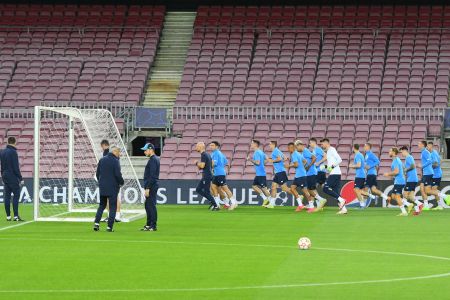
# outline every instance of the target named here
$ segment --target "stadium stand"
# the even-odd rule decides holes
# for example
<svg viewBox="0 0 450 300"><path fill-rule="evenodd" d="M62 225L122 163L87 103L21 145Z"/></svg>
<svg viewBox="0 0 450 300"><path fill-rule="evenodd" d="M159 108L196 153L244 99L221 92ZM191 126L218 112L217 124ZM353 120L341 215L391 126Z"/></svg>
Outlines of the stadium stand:
<svg viewBox="0 0 450 300"><path fill-rule="evenodd" d="M180 106L283 106L316 107L447 107L449 87L450 63L449 34L439 28L447 26L450 7L362 6L310 7L217 7L199 7L195 26L195 30L176 103ZM187 154L196 140L217 140L224 142L223 151L231 160L230 179L253 178L253 168L245 164L250 138L255 137L267 143L271 138L279 140L282 149L295 138L329 137L343 156L345 166L352 157L351 144L369 141L375 145L375 151L382 156L381 173L389 167L389 159L385 156L389 148L395 145L412 145L413 153L417 157L416 143L441 127L439 122L429 124L424 121L391 124L387 121L332 121L319 119L281 122L252 120L214 122L195 120L174 120L174 131L182 134L182 139L167 139L163 154L168 160L162 169L164 178L193 178L197 172L192 163L197 154ZM343 177L353 177L349 170L343 167Z"/></svg>
<svg viewBox="0 0 450 300"><path fill-rule="evenodd" d="M165 11L164 6L118 6L106 5L102 6L44 5L0 5L0 47L1 67L0 76L5 79L0 87L0 108L16 108L31 107L43 101L77 103L98 101L105 102L125 102L136 105L141 100L149 70L154 58Z"/></svg>

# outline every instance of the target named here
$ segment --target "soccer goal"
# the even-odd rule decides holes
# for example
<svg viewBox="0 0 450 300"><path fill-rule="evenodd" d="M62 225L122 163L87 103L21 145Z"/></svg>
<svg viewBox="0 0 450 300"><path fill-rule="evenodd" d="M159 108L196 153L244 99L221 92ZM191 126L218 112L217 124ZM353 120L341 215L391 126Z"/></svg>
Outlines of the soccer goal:
<svg viewBox="0 0 450 300"><path fill-rule="evenodd" d="M98 161L104 155L99 143L104 139L108 140L111 146L118 146L121 150L120 166L125 183L122 187L119 196L123 221L129 221L142 217L145 213L143 205L144 197L143 191L112 114L108 110L98 109L80 109L69 107L48 107L36 106L35 110L34 143L34 182L33 186L34 208L34 219L38 221L70 221L74 222L93 221L99 200L98 182L95 178Z"/></svg>

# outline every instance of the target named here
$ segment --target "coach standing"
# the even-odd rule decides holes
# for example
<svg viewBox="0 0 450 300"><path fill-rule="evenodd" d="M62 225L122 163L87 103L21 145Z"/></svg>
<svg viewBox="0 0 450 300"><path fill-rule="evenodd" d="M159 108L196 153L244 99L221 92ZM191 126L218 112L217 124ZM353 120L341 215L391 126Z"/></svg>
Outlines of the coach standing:
<svg viewBox="0 0 450 300"><path fill-rule="evenodd" d="M95 219L94 231L99 231L99 223L109 200L109 211L107 231L112 232L116 214L117 206L117 199L120 188L124 183L118 158L120 157L120 149L116 147L112 147L110 153L102 158L100 160L97 167L96 177L98 181L99 185L100 202Z"/></svg>
<svg viewBox="0 0 450 300"><path fill-rule="evenodd" d="M159 186L160 160L155 154L154 144L148 143L142 148L140 149L144 151L145 156L149 157L148 161L145 168L144 176L145 202L145 208L147 216L147 222L145 226L140 230L145 231L157 231L157 210L156 206L157 198L157 194Z"/></svg>
<svg viewBox="0 0 450 300"><path fill-rule="evenodd" d="M4 186L5 197L4 198L7 221L11 221L10 209L11 193L13 194L13 203L14 221L23 221L19 216L18 206L19 206L20 191L20 187L23 179L20 171L19 164L18 156L16 146L16 141L15 137L8 137L8 144L4 150L0 152L1 170L1 175L3 180Z"/></svg>

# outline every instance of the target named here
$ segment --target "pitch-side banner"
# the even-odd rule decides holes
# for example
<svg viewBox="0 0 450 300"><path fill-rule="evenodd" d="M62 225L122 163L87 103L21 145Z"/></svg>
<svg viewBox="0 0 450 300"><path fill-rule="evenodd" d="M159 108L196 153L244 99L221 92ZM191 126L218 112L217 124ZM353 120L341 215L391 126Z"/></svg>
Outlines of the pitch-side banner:
<svg viewBox="0 0 450 300"><path fill-rule="evenodd" d="M196 193L197 180L161 180L158 195L158 204L192 205L207 204L207 201ZM238 202L245 205L261 205L262 199L251 189L252 181L246 180L229 180L228 183ZM41 203L67 203L67 187L59 185L54 187L50 184L41 186L39 196ZM75 183L74 200L80 203L94 203L99 201L99 190L91 187L96 185L89 184L88 187L77 187ZM34 198L32 184L33 186L33 179L25 179L25 184L21 190L20 201L23 203L31 203ZM348 204L357 202L353 189L353 182L342 180L341 195L346 199ZM278 192L276 204L282 206L291 206L296 205L293 197L283 192ZM139 200L135 197L136 191L129 189L122 192L121 198L123 202L135 203ZM379 181L379 189L388 194L393 188L392 181ZM450 182L442 182L441 187L442 191L450 193ZM329 200L328 205L337 205L336 200L330 198L319 189L319 193ZM4 186L0 180L0 202L4 202ZM371 204L377 206L386 206L386 203L380 199ZM418 187L415 195L420 196Z"/></svg>

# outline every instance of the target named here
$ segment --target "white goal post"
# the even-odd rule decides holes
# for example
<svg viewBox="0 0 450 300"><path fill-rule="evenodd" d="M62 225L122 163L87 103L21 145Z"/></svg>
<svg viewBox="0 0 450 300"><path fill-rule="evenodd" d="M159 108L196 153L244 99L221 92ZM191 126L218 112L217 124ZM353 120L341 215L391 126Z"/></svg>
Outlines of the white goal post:
<svg viewBox="0 0 450 300"><path fill-rule="evenodd" d="M35 106L34 141L34 178L33 187L34 209L34 219L38 221L53 221L92 222L99 203L99 192L96 177L97 165L103 154L100 144L102 140L107 139L111 146L115 146L121 149L120 166L125 183L122 187L119 196L123 221L129 221L146 215L143 205L144 193L113 116L108 110L100 109L81 109L70 107L49 107Z"/></svg>

